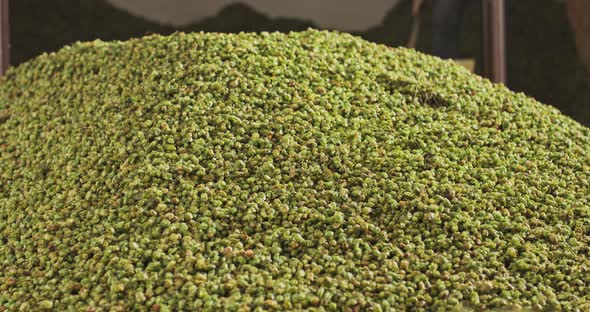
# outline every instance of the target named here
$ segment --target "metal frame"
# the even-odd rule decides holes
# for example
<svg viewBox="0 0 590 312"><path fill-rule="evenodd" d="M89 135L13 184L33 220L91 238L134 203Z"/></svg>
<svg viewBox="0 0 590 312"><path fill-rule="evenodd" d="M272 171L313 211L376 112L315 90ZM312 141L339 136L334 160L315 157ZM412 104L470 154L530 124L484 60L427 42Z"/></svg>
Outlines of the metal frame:
<svg viewBox="0 0 590 312"><path fill-rule="evenodd" d="M3 75L9 66L10 64L10 53L9 38L10 34L9 25L9 0L0 0L0 63L0 75Z"/></svg>
<svg viewBox="0 0 590 312"><path fill-rule="evenodd" d="M483 58L484 62L484 76L497 83L502 83L506 84L507 80L506 68L505 17L505 4L504 0L482 0L483 16L483 46L484 54Z"/></svg>

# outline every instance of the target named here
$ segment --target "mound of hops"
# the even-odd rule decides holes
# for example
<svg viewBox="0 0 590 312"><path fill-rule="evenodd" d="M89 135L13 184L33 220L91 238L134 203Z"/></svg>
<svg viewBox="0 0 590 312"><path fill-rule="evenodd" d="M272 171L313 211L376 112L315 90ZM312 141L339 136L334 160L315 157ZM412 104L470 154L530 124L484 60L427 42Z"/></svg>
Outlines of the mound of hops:
<svg viewBox="0 0 590 312"><path fill-rule="evenodd" d="M476 76L449 62L404 49L391 49L345 34L312 30L287 34L178 34L108 43L81 43L35 59L9 71L0 84L0 310L155 311L249 311L272 310L360 311L482 309L590 309L590 201L590 131L555 109Z"/></svg>

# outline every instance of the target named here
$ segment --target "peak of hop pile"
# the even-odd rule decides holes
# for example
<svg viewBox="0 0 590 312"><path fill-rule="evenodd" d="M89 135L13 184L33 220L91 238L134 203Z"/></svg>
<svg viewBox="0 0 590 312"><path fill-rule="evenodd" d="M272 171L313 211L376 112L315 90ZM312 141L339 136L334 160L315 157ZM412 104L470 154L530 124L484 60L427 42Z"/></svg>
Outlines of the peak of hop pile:
<svg viewBox="0 0 590 312"><path fill-rule="evenodd" d="M0 311L351 311L547 310L581 311L590 309L590 130L545 104L474 75L450 62L405 49L372 44L347 34L309 30L304 32L220 34L202 33L153 36L122 42L83 42L37 58L10 70L0 82Z"/></svg>

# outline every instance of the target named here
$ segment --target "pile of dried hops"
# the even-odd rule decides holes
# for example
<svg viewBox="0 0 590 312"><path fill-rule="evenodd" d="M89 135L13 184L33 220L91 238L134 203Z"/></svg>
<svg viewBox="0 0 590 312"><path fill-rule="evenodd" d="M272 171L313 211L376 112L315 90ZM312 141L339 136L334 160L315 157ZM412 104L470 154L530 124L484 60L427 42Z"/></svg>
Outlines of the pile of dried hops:
<svg viewBox="0 0 590 312"><path fill-rule="evenodd" d="M391 49L345 34L311 30L286 34L178 34L108 43L81 43L35 59L9 71L0 86L0 310L57 310L118 311L224 310L237 311L273 310L433 310L499 308L590 309L589 235L590 227L590 130L544 104L468 73L452 63L405 49Z"/></svg>

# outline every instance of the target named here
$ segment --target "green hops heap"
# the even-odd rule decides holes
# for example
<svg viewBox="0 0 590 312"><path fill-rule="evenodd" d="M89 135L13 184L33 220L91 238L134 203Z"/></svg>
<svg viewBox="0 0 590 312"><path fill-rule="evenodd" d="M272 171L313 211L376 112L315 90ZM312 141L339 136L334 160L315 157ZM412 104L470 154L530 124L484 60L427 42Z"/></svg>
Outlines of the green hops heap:
<svg viewBox="0 0 590 312"><path fill-rule="evenodd" d="M589 236L590 230L590 131L554 109L473 75L449 62L404 49L391 49L344 34L311 30L286 34L177 34L110 43L96 42L78 44L38 58L9 71L0 86L0 310L145 311L227 310L232 311L286 310L349 311L507 309L590 310Z"/></svg>

